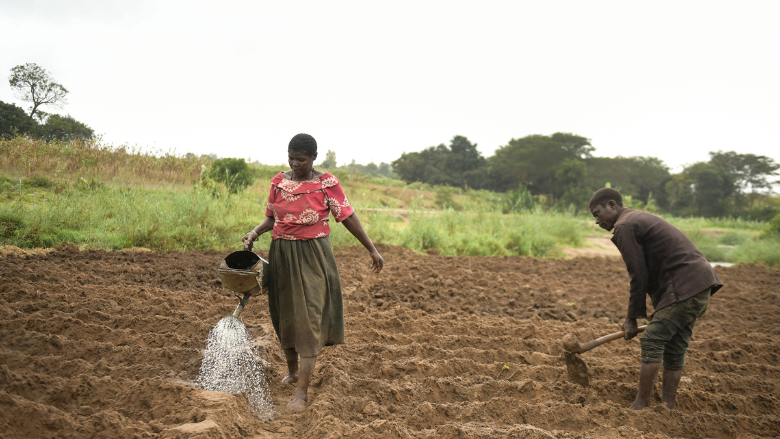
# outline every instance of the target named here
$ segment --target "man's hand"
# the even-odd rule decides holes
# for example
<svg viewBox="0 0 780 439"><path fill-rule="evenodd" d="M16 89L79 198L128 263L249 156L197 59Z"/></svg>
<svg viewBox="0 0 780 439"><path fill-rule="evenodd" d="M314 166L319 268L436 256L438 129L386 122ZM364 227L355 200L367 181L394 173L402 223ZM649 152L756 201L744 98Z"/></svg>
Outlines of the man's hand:
<svg viewBox="0 0 780 439"><path fill-rule="evenodd" d="M625 332L625 337L624 335L625 340L629 340L633 338L638 334L637 323L635 318L626 318L624 321L622 326Z"/></svg>

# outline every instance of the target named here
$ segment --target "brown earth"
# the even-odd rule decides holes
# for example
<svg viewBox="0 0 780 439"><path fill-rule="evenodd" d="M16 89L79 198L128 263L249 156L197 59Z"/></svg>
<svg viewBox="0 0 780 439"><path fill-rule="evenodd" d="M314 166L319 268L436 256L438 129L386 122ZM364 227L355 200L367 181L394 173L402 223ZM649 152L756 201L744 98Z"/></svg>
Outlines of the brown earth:
<svg viewBox="0 0 780 439"><path fill-rule="evenodd" d="M219 283L216 267L227 253L214 251L185 253L79 251L75 246L62 246L53 251L29 253L6 247L0 254L0 438L96 438L455 437L583 438L600 437L776 437L780 435L780 328L778 324L780 272L751 264L716 269L727 287L713 297L708 313L696 326L675 411L670 411L659 403L658 386L651 407L639 413L627 409L635 396L639 357L639 342L618 340L582 355L592 374L590 388L568 382L560 337L572 331L583 341L618 330L625 308L628 279L620 259L547 260L516 257L450 257L416 254L397 247L380 246L387 266L379 276L368 273L369 256L360 248L337 249L345 296L347 344L323 349L310 392L310 406L304 414L291 414L284 409L295 388L279 383L286 370L263 297L251 300L242 316L266 360L271 392L277 409L274 421L264 422L250 414L244 397L193 388L208 332L220 318L232 312L237 302Z"/></svg>

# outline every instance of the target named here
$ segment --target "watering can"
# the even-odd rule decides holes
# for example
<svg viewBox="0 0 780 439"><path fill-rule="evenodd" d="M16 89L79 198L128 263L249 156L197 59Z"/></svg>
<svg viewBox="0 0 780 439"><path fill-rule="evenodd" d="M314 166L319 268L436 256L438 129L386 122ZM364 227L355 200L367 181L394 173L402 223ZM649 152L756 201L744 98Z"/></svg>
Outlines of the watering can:
<svg viewBox="0 0 780 439"><path fill-rule="evenodd" d="M267 285L270 273L268 262L251 251L245 245L244 250L230 253L219 265L218 271L223 284L228 288L236 293L241 299L238 306L232 316L238 318L250 296L254 294L258 294L262 291L262 287Z"/></svg>

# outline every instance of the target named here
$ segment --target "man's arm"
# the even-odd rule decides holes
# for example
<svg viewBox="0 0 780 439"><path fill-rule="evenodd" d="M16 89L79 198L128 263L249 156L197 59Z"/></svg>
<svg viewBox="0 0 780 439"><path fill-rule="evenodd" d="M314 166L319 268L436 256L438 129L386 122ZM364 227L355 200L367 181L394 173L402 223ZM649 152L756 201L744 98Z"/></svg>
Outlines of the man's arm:
<svg viewBox="0 0 780 439"><path fill-rule="evenodd" d="M646 299L649 275L647 269L645 260L643 247L637 239L632 227L628 225L621 225L615 229L615 243L621 253L623 259L630 277L630 291L628 307L626 319L623 326L626 331L626 339L633 338L636 334L636 318L642 318L647 316L646 311Z"/></svg>

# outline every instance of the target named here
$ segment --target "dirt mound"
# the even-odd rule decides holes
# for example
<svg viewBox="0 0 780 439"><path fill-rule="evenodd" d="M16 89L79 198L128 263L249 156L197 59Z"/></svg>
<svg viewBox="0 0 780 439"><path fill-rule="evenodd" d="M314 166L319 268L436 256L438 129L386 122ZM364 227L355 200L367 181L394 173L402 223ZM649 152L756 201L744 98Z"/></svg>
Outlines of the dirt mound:
<svg viewBox="0 0 780 439"><path fill-rule="evenodd" d="M298 416L283 410L295 388L279 383L286 370L263 297L250 300L242 316L267 362L270 387L278 412L270 423L251 416L244 397L196 389L191 383L197 374L208 332L220 318L232 312L237 302L219 281L216 268L227 253L214 251L185 253L80 251L73 246L62 246L52 251L32 254L16 250L0 251L0 430L4 438L52 437L143 438L302 437L518 437L525 438L656 437L775 437L780 435L780 331L775 318L780 306L780 272L749 264L717 269L726 287L714 297L707 315L696 326L675 411L664 409L657 393L650 409L637 413L626 409L635 396L639 353L638 341L617 341L582 355L591 372L591 387L584 388L567 381L560 337L570 331L583 341L618 330L625 308L628 279L620 259L547 260L515 257L450 257L416 254L400 248L380 246L387 265L381 276L368 273L369 258L362 248L336 249L345 295L347 344L323 349L310 392L310 407Z"/></svg>

